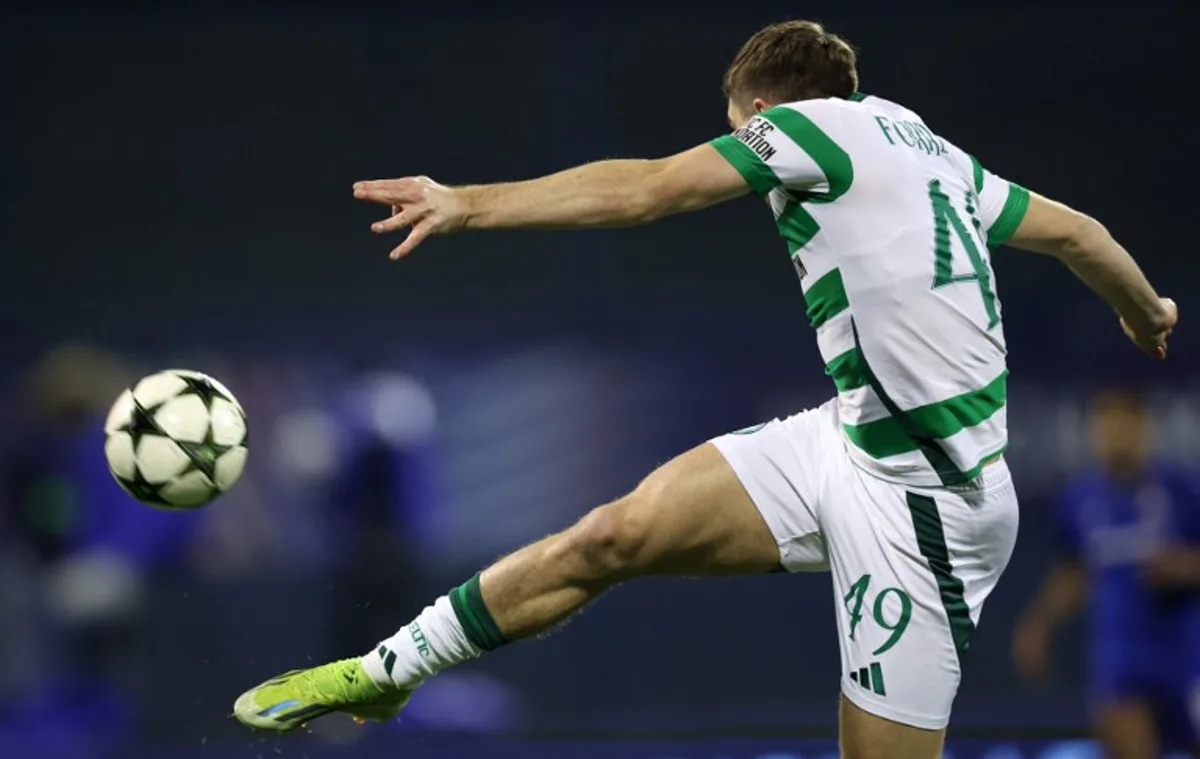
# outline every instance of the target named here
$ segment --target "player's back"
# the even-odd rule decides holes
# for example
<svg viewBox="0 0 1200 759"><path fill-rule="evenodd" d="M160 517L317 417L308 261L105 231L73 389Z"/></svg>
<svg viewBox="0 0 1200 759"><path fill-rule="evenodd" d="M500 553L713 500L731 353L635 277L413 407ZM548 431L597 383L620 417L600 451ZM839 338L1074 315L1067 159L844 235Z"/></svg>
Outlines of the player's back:
<svg viewBox="0 0 1200 759"><path fill-rule="evenodd" d="M969 479L1006 448L1006 351L988 245L1006 240L1020 221L1028 202L1028 192L985 171L974 159L932 131L914 112L878 97L862 97L855 100L827 99L788 104L765 111L716 147L728 156L745 146L774 177L755 186L766 193L797 268L826 369L838 387L840 420L856 462L884 477L919 485L955 484Z"/></svg>

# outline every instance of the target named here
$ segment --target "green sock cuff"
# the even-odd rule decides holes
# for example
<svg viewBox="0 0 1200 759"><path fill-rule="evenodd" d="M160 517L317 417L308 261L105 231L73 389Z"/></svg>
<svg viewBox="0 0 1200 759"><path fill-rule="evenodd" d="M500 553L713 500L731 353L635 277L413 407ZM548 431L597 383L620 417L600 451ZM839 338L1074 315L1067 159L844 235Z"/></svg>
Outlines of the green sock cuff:
<svg viewBox="0 0 1200 759"><path fill-rule="evenodd" d="M490 651L506 644L510 641L503 635L483 600L480 585L480 575L477 574L465 583L451 590L448 595L452 607L469 640L483 651Z"/></svg>

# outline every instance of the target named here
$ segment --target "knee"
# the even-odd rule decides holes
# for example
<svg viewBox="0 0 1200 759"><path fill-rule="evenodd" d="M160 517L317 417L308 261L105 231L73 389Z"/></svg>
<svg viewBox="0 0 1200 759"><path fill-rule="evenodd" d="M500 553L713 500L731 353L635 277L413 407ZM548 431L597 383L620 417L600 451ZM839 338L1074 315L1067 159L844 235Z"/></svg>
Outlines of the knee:
<svg viewBox="0 0 1200 759"><path fill-rule="evenodd" d="M642 517L644 495L636 492L612 503L594 509L570 530L564 548L586 579L618 579L635 575L645 563L649 536L647 520Z"/></svg>

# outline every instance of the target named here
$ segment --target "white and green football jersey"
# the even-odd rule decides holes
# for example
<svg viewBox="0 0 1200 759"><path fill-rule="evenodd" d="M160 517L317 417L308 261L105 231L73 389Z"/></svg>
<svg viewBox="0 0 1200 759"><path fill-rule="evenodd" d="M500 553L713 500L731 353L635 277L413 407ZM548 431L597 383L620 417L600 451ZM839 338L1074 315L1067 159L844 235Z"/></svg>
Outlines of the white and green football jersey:
<svg viewBox="0 0 1200 759"><path fill-rule="evenodd" d="M989 248L1005 242L1019 225L1028 206L1028 191L985 170L978 161L935 133L913 111L877 97L855 96L852 100L828 99L792 103L765 110L739 129L710 143L740 171L755 192L767 197L800 276L810 322L815 329L822 359L837 388L839 416L849 451L859 465L886 479L922 486L963 483L1006 448L1006 348Z"/></svg>

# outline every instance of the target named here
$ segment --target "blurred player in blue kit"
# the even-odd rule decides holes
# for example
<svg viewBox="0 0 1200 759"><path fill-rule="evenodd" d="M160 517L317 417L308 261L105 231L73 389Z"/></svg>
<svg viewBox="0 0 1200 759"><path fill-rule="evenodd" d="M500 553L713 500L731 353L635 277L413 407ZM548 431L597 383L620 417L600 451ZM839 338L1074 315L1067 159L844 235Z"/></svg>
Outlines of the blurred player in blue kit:
<svg viewBox="0 0 1200 759"><path fill-rule="evenodd" d="M1200 753L1200 490L1190 473L1154 458L1151 418L1142 397L1128 389L1109 389L1093 400L1089 421L1091 443L1099 465L1072 479L1063 493L1055 517L1062 553L1016 630L1013 652L1019 669L1030 679L1042 678L1046 672L1052 634L1056 626L1086 605L1088 620L1088 697L1097 736L1112 759L1150 759L1169 749Z"/></svg>

